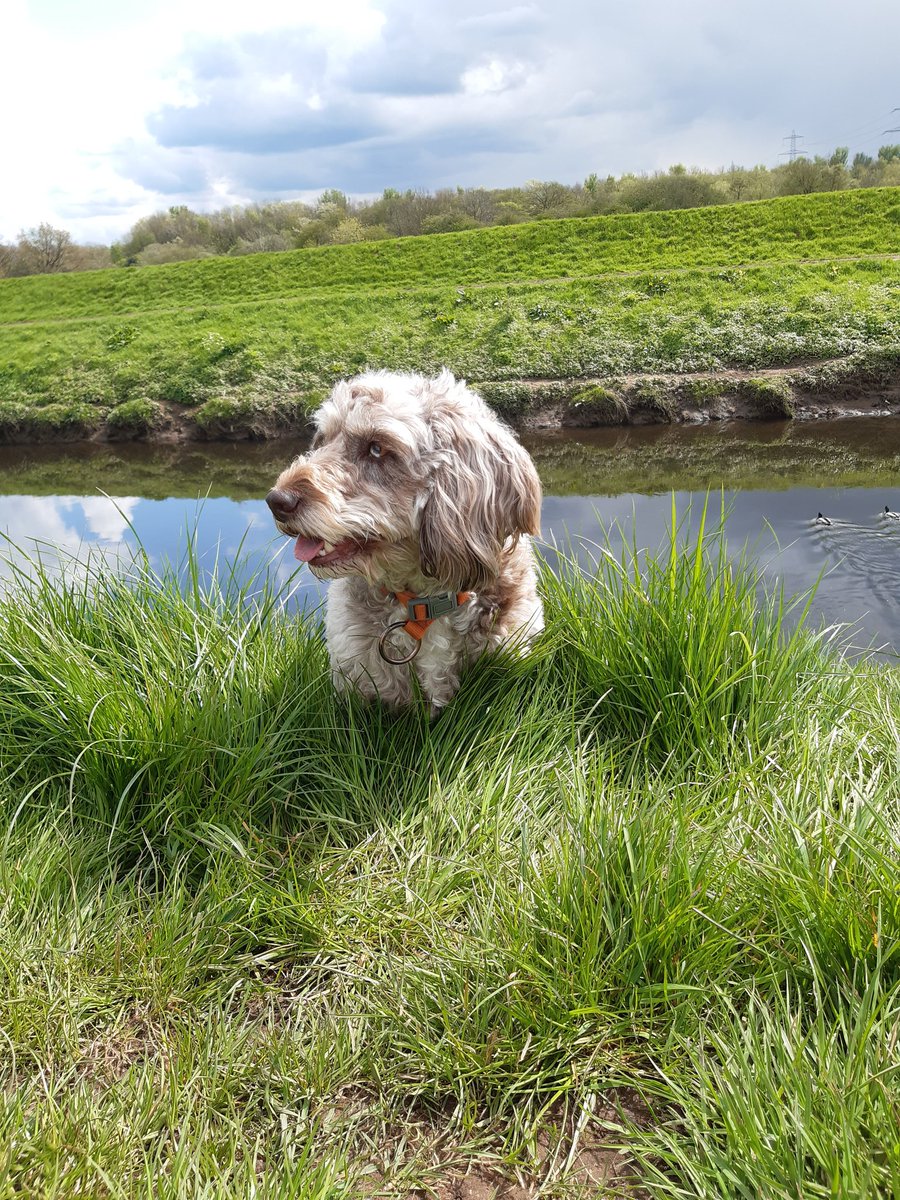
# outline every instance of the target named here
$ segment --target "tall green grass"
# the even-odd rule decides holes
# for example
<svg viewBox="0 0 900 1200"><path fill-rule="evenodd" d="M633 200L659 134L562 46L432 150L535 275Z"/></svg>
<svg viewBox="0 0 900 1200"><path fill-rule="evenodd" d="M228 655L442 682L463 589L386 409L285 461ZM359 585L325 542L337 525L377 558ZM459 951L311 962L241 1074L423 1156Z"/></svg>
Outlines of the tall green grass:
<svg viewBox="0 0 900 1200"><path fill-rule="evenodd" d="M786 603L781 592L765 593L762 577L745 551L733 561L723 536L726 512L722 507L718 524L708 531L706 507L700 513L695 531L679 526L673 493L667 556L643 553L635 542L615 555L602 543L590 573L570 560L557 577L546 580L560 637L559 663L565 675L578 681L580 696L597 698L597 717L612 736L622 736L659 760L671 755L714 764L741 746L754 756L781 739L793 725L798 705L805 709L828 676L821 668L820 639L804 628L806 610L798 599ZM586 629L602 630L604 636L585 637Z"/></svg>
<svg viewBox="0 0 900 1200"><path fill-rule="evenodd" d="M481 661L438 721L418 707L399 713L335 698L316 622L289 616L265 585L239 586L234 571L204 583L192 559L157 576L143 557L117 569L99 561L62 584L45 571L17 579L0 600L0 1068L6 1084L0 1108L1 1195L340 1197L440 1185L478 1161L539 1177L548 1195L575 1195L580 1144L597 1137L651 1196L879 1196L899 1194L898 1080L900 683L892 670L845 663L776 598L760 601L752 563L729 557L711 517L709 528L676 529L662 554L598 552L598 569L544 573L548 628L532 659Z"/></svg>

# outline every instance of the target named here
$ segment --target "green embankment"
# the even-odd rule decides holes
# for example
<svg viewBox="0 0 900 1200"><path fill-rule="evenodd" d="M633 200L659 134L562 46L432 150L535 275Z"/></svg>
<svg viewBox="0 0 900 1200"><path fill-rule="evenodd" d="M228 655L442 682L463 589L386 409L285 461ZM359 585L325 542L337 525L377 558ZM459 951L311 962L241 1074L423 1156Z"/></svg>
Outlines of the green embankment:
<svg viewBox="0 0 900 1200"><path fill-rule="evenodd" d="M599 574L544 578L549 627L531 661L481 663L437 722L419 707L398 715L336 700L317 632L260 597L203 589L189 561L182 582L96 562L86 578L21 580L0 598L0 892L1 1189L11 1196L305 1200L492 1194L503 1175L513 1198L515 1174L561 1200L582 1195L587 1170L616 1171L617 1196L885 1198L900 1181L900 820L900 683L896 671L842 662L810 634L790 632L777 601L760 605L752 570L730 564L716 535L705 536L697 553L675 550L643 564L600 557Z"/></svg>
<svg viewBox="0 0 900 1200"><path fill-rule="evenodd" d="M485 387L489 399L506 412L527 408L533 393L510 386L528 379L565 380L565 400L577 400L580 380L602 380L626 401L671 416L672 396L642 397L627 376L783 367L855 356L853 370L895 370L900 339L900 189L882 189L808 196L698 210L567 220L438 236L131 269L0 281L0 438L12 441L104 430L116 437L140 436L179 419L200 436L294 428L336 378L369 366L431 371L444 364ZM790 392L765 398L772 411L791 412Z"/></svg>

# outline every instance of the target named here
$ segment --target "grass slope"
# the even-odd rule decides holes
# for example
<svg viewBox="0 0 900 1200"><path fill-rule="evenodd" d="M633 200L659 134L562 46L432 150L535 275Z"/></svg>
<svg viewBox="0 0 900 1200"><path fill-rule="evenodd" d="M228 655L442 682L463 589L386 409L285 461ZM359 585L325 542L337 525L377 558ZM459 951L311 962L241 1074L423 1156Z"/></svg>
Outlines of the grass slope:
<svg viewBox="0 0 900 1200"><path fill-rule="evenodd" d="M526 379L616 378L634 373L684 372L788 365L806 360L896 351L900 343L900 190L885 189L798 197L717 208L550 222L466 233L146 268L0 281L0 438L78 435L106 426L113 436L141 436L164 421L163 403L185 406L192 428L207 436L296 425L334 379L369 365L430 370L445 364L471 379L488 383Z"/></svg>
<svg viewBox="0 0 900 1200"><path fill-rule="evenodd" d="M749 265L757 261L786 262L808 259L900 253L900 189L887 188L790 197L747 204L592 218L568 219L458 233L182 263L131 270L120 269L0 281L0 322L70 319L74 317L137 313L162 308L265 301L323 289L398 286L420 288L423 282L469 284L678 268Z"/></svg>
<svg viewBox="0 0 900 1200"><path fill-rule="evenodd" d="M283 618L275 596L200 585L192 563L159 581L139 558L126 577L100 563L62 588L40 575L0 598L0 796L4 805L0 939L1 1195L151 1197L236 1196L327 1200L432 1187L440 1197L466 1194L449 1180L480 1162L542 1178L546 1195L575 1196L582 1145L600 1140L625 1195L635 1175L651 1197L880 1197L900 1194L900 895L899 891L900 684L896 672L840 662L820 639L787 628L778 598L759 606L752 569L730 565L718 534L702 532L695 551L673 536L671 553L651 562L601 556L598 576L545 577L549 629L534 660L481 664L442 718L338 704L328 683L324 651L313 626Z"/></svg>

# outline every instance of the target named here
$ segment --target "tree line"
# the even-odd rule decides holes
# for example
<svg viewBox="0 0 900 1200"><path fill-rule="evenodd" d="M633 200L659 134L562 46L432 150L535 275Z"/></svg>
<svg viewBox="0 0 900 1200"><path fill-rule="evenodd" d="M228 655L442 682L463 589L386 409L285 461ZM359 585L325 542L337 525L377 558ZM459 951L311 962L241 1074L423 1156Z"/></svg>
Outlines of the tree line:
<svg viewBox="0 0 900 1200"><path fill-rule="evenodd" d="M449 232L546 219L687 208L767 199L779 196L882 186L900 186L900 144L882 146L875 157L858 152L850 162L848 147L839 147L829 156L799 157L773 168L731 166L715 173L676 165L664 172L601 177L595 173L576 184L534 180L521 187L441 189L433 192L387 188L375 201L354 200L338 189L325 190L314 204L292 201L229 207L210 213L198 213L181 204L139 219L122 241L109 245L76 245L68 232L45 223L21 232L15 244L0 244L0 277L92 269L111 266L131 267L224 255L236 255Z"/></svg>

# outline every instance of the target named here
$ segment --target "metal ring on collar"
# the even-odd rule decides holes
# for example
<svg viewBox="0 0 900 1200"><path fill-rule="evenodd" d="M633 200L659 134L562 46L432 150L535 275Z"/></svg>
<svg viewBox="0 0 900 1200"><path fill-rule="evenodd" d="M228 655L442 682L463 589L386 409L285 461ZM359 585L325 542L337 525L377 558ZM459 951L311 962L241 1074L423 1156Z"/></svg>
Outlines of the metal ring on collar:
<svg viewBox="0 0 900 1200"><path fill-rule="evenodd" d="M421 640L414 640L413 650L406 657L392 658L386 653L385 642L389 634L396 629L403 629L407 622L403 620L389 624L379 639L378 646L379 653L383 660L391 665L402 665L412 661L417 655L421 647Z"/></svg>

